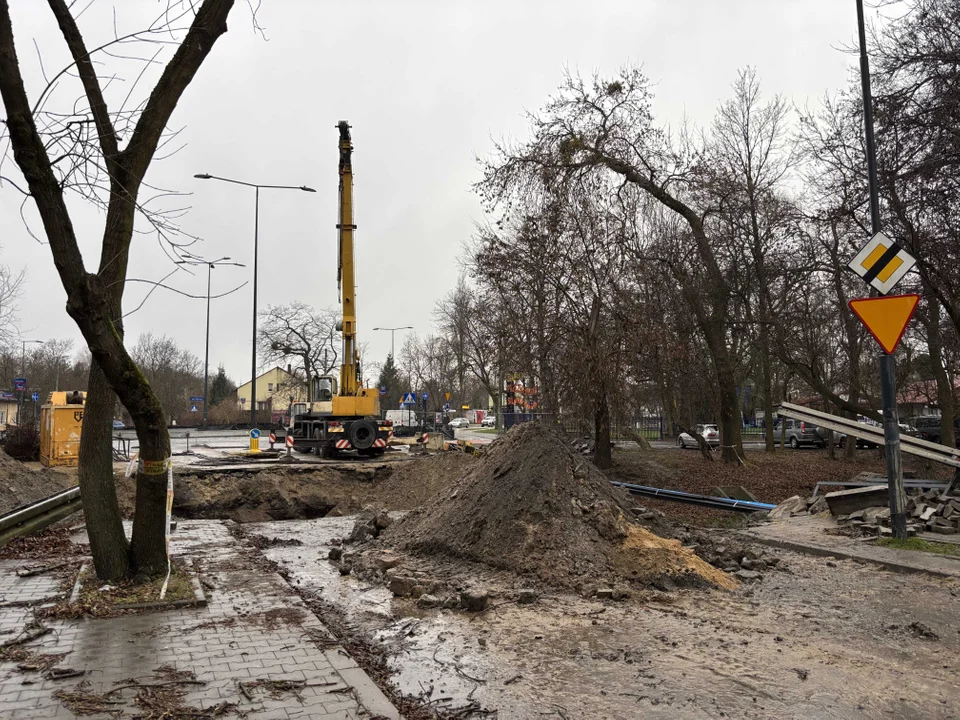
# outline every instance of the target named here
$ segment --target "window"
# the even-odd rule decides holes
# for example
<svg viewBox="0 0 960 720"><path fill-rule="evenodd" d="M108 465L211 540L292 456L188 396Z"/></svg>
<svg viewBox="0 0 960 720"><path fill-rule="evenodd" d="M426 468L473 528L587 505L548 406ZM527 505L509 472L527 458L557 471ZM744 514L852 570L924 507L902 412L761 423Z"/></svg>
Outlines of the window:
<svg viewBox="0 0 960 720"><path fill-rule="evenodd" d="M274 390L274 383L268 383L267 390L268 388L268 392L272 393Z"/></svg>

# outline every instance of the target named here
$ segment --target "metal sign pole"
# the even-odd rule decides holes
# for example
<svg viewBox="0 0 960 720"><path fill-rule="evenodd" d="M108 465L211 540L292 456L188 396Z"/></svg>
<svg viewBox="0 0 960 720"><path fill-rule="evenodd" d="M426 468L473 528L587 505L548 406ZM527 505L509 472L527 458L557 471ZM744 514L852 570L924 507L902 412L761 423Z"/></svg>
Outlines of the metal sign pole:
<svg viewBox="0 0 960 720"><path fill-rule="evenodd" d="M898 413L896 399L895 368L894 355L884 352L880 357L881 392L889 502L893 535L900 540L907 540L902 461L900 450ZM875 235L881 232L881 225L872 104L872 98L864 19L863 0L856 0L860 51L860 60L864 113L864 123L867 159L872 230Z"/></svg>

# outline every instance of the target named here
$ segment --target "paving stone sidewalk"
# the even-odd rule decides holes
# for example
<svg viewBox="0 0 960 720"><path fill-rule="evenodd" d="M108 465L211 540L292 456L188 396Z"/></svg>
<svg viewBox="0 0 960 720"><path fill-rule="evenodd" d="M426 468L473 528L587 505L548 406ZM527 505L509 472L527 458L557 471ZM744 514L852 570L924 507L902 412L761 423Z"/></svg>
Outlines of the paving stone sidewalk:
<svg viewBox="0 0 960 720"><path fill-rule="evenodd" d="M181 705L209 710L223 703L237 706L222 717L245 716L255 720L308 719L400 718L399 713L280 576L257 565L255 549L244 547L233 538L226 523L218 521L181 521L172 545L173 553L192 561L199 558L208 603L205 608L184 608L115 618L49 621L52 632L21 646L36 653L67 653L54 668L85 671L81 677L58 680L44 678L43 672L19 670L16 662L0 661L0 720L79 717L54 695L57 691L103 694L132 679L155 684L171 676L171 670L194 673L196 679L178 687ZM15 573L23 561L0 560L0 644L16 637L33 617L33 606L63 598L59 579L45 575L22 578ZM134 704L138 690L135 686L110 694L110 713L86 714L93 718L145 716L159 717ZM275 681L290 681L297 684L284 686ZM175 680L162 688L177 686Z"/></svg>

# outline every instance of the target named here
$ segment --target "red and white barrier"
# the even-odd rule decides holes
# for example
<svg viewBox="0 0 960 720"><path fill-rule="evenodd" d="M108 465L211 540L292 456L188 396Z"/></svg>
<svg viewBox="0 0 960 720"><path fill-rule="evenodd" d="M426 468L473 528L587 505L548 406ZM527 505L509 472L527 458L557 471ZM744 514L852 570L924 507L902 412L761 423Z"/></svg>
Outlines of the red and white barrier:
<svg viewBox="0 0 960 720"><path fill-rule="evenodd" d="M291 435L287 435L286 438L286 447L289 448L293 448L294 446L294 437Z"/></svg>
<svg viewBox="0 0 960 720"><path fill-rule="evenodd" d="M338 449L350 449L352 444L347 440L337 440L335 446Z"/></svg>
<svg viewBox="0 0 960 720"><path fill-rule="evenodd" d="M377 438L374 442L373 447L380 448L386 447L386 443L387 444L385 440L381 438Z"/></svg>

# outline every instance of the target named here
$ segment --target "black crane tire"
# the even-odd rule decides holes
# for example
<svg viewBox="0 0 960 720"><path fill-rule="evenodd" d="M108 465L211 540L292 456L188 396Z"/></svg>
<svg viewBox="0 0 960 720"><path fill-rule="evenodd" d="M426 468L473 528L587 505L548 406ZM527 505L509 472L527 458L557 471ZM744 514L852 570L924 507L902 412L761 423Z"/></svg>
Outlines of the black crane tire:
<svg viewBox="0 0 960 720"><path fill-rule="evenodd" d="M366 450L372 447L376 439L377 433L377 426L370 420L364 419L353 422L349 427L347 434L352 447L357 450Z"/></svg>

